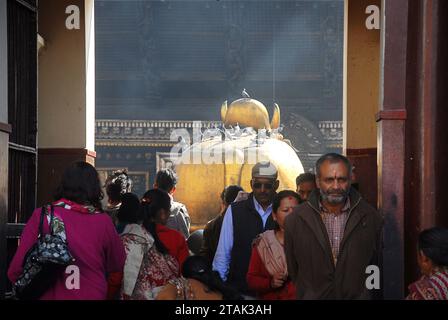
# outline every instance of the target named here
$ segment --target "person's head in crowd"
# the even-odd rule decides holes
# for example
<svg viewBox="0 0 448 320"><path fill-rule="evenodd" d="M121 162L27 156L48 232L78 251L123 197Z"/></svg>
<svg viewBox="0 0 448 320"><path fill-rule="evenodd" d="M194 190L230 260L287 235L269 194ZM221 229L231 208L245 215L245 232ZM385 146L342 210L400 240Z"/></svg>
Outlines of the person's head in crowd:
<svg viewBox="0 0 448 320"><path fill-rule="evenodd" d="M55 200L66 199L79 204L94 206L97 210L102 210L101 201L103 198L103 194L98 173L92 165L86 162L79 161L71 164L64 172L60 183L56 190L56 192L54 196Z"/></svg>
<svg viewBox="0 0 448 320"><path fill-rule="evenodd" d="M293 212L294 207L298 206L300 203L300 199L299 195L295 192L291 190L283 190L275 195L272 206L272 214L273 218L276 223L276 230L284 230L284 222L286 218L289 214Z"/></svg>
<svg viewBox="0 0 448 320"><path fill-rule="evenodd" d="M357 177L356 171L356 167L352 165L351 178L351 188L353 188L359 191L359 183Z"/></svg>
<svg viewBox="0 0 448 320"><path fill-rule="evenodd" d="M121 196L122 201L121 205L118 211L117 216L119 223L126 224L138 224L142 220L141 205L140 200L136 194L130 193L126 193Z"/></svg>
<svg viewBox="0 0 448 320"><path fill-rule="evenodd" d="M143 216L153 221L153 222L165 225L169 217L170 213L171 204L171 200L167 192L163 190L159 189L151 189L146 192L143 196L141 202L143 206L144 212Z"/></svg>
<svg viewBox="0 0 448 320"><path fill-rule="evenodd" d="M221 194L221 212L224 213L229 205L234 201L240 191L244 191L244 190L241 186L237 185L230 185L226 187L225 187Z"/></svg>
<svg viewBox="0 0 448 320"><path fill-rule="evenodd" d="M199 229L190 234L190 235L187 240L187 245L191 253L195 255L199 255L200 254L200 250L202 246L203 240L203 229Z"/></svg>
<svg viewBox="0 0 448 320"><path fill-rule="evenodd" d="M211 267L205 258L201 256L189 256L183 264L182 269L182 274L184 278L190 279L194 279L200 282L206 286L210 291L218 292L222 294L224 300L241 300L242 298L238 292L232 288L223 283L219 275L216 271L213 271Z"/></svg>
<svg viewBox="0 0 448 320"><path fill-rule="evenodd" d="M108 197L108 202L111 204L119 204L121 201L121 197L123 194L131 192L132 186L132 181L128 175L126 169L120 170L115 171L107 178L105 183L106 193Z"/></svg>
<svg viewBox="0 0 448 320"><path fill-rule="evenodd" d="M262 207L266 207L270 205L274 197L279 186L279 182L277 179L278 175L278 171L274 164L270 162L258 162L252 169L252 180L250 181L251 187L253 191L254 196L257 201Z"/></svg>
<svg viewBox="0 0 448 320"><path fill-rule="evenodd" d="M168 253L167 249L160 240L157 234L156 229L156 225L159 224L165 225L167 221L170 214L171 200L167 192L159 189L151 189L145 193L141 201L142 209L142 215L143 225L148 232L152 235L155 241L156 248L163 254Z"/></svg>
<svg viewBox="0 0 448 320"><path fill-rule="evenodd" d="M309 196L313 190L317 189L316 182L316 177L313 173L307 172L309 173L304 173L299 175L296 179L296 190L300 197L301 201L302 202L303 202L307 201Z"/></svg>
<svg viewBox="0 0 448 320"><path fill-rule="evenodd" d="M421 232L418 239L418 263L422 274L429 276L440 269L444 269L448 268L448 228L435 227L434 228L428 229Z"/></svg>
<svg viewBox="0 0 448 320"><path fill-rule="evenodd" d="M351 185L351 164L347 158L339 154L334 153L330 153L323 156L317 160L315 169L317 186L319 188L321 197L323 203L332 206L340 206L344 204L349 194Z"/></svg>
<svg viewBox="0 0 448 320"><path fill-rule="evenodd" d="M175 191L178 180L177 174L171 169L167 168L168 169L163 169L158 171L156 175L155 180L153 187L156 189L160 189L167 192L172 195Z"/></svg>

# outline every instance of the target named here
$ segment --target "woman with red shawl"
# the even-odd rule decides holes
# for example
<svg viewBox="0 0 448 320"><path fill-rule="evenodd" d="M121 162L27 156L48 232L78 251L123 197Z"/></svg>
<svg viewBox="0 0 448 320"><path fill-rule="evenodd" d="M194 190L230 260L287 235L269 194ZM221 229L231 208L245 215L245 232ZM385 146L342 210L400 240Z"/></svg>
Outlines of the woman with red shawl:
<svg viewBox="0 0 448 320"><path fill-rule="evenodd" d="M273 218L276 223L276 229L267 231L259 235L254 242L248 272L246 278L250 290L256 293L258 299L267 300L294 300L296 291L294 285L288 277L286 259L284 251L284 223L286 216L292 212L294 207L298 205L300 201L299 195L293 191L286 190L278 193L274 198L272 211Z"/></svg>

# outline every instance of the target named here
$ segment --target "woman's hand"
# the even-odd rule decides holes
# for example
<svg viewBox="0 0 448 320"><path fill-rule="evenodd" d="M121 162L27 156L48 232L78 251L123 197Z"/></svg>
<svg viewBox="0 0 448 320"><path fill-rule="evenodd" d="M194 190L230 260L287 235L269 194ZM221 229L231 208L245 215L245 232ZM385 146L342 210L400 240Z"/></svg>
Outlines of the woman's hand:
<svg viewBox="0 0 448 320"><path fill-rule="evenodd" d="M283 286L285 282L286 278L281 274L277 274L273 276L271 280L271 287L275 289L275 288L279 288Z"/></svg>

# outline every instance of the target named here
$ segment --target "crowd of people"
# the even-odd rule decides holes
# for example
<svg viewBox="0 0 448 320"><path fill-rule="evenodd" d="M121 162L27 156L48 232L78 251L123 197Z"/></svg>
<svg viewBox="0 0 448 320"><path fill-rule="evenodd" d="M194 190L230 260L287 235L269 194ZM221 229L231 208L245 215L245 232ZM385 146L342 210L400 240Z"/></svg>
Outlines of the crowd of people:
<svg viewBox="0 0 448 320"><path fill-rule="evenodd" d="M278 169L270 162L259 162L253 168L249 191L237 185L229 185L221 193L221 211L205 227L200 237L200 247L195 249L188 245L195 234L190 235L190 217L185 205L174 200L178 177L172 169L164 169L157 172L153 187L140 198L132 192L132 181L125 170L115 172L107 179L104 187L108 201L106 208L102 208L103 189L97 172L93 166L85 162L76 162L66 169L52 203L45 206L54 210L54 216L58 223L53 225L41 217L48 211L37 207L25 227L18 249L9 267L8 276L13 286L24 272L23 266L29 251L40 237L39 224L43 224L42 234L64 230L65 241L79 271L79 285L75 289L67 286L67 273L54 274L55 280L39 299L152 300L237 300L247 299L278 300L311 299L373 299L381 297L381 289L366 287L367 267L373 265L381 267L383 218L377 210L367 203L352 185L352 165L345 156L332 153L322 156L315 164L315 174L305 173L296 178L297 189L279 191ZM422 278L410 285L407 300L448 300L448 229L437 227L421 232L417 250L418 260Z"/></svg>

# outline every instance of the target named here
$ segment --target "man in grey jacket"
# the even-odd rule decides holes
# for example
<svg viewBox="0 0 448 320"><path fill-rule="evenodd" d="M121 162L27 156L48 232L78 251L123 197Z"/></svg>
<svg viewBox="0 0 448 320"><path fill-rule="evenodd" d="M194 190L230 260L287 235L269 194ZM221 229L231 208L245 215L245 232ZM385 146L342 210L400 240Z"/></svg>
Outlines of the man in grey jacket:
<svg viewBox="0 0 448 320"><path fill-rule="evenodd" d="M170 195L171 199L171 210L166 227L179 231L187 240L190 234L190 218L187 209L185 205L179 202L174 201L173 195L176 189L176 185L178 181L178 178L175 172L171 169L163 169L158 171L155 178L154 188L158 188L165 191Z"/></svg>

